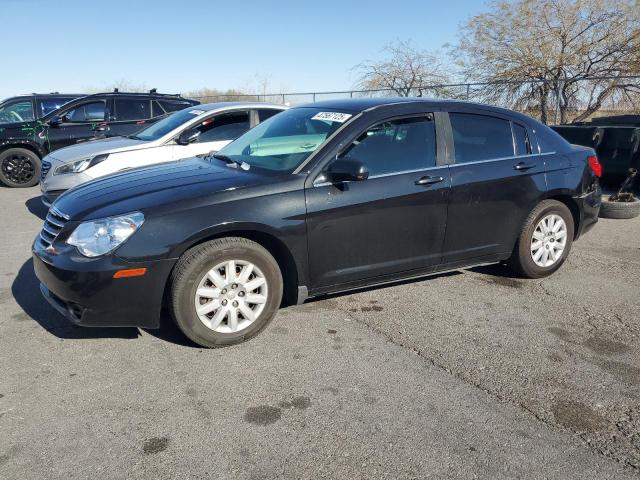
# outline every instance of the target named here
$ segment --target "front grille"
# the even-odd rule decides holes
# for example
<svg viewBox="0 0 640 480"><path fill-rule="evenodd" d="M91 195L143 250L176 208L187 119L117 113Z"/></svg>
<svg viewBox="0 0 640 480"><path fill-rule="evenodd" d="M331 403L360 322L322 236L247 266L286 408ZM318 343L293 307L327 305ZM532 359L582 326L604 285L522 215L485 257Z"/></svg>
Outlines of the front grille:
<svg viewBox="0 0 640 480"><path fill-rule="evenodd" d="M40 233L40 241L45 248L50 246L58 235L68 220L68 216L60 212L56 208L51 208L47 214L42 230Z"/></svg>
<svg viewBox="0 0 640 480"><path fill-rule="evenodd" d="M41 170L41 179L44 179L49 171L51 167L51 163L47 161L42 161Z"/></svg>

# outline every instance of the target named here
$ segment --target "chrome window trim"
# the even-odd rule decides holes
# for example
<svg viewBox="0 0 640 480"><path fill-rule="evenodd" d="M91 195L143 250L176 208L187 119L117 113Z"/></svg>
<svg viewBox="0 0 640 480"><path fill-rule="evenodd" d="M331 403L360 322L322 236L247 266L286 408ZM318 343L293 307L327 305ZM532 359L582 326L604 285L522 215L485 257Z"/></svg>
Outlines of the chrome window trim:
<svg viewBox="0 0 640 480"><path fill-rule="evenodd" d="M474 164L487 163L508 160L514 160L522 158L540 157L542 156L553 155L557 152L546 152L544 153L535 153L524 155L503 157L483 160L479 160L471 162L455 163L450 164L449 166L474 165Z"/></svg>
<svg viewBox="0 0 640 480"><path fill-rule="evenodd" d="M514 160L534 157L538 157L550 155L553 155L557 152L547 152L539 154L532 153L532 154L508 157L504 157L493 159L481 160L472 162L444 165L436 165L436 166L419 169L408 170L370 176L367 180L394 176L406 174L423 172L438 169L455 166L479 164L484 163L488 163L506 160ZM313 187L323 187L331 185L333 184L327 181L315 184L314 182ZM355 181L346 181L340 183L360 183Z"/></svg>
<svg viewBox="0 0 640 480"><path fill-rule="evenodd" d="M406 170L397 172L393 172L382 174L373 175L367 178L367 180L374 179L383 178L402 175L407 174L424 172L433 170L438 169L442 169L447 167L447 165L435 165L437 166L427 167L419 169ZM320 187L332 185L332 183L327 181L315 184L313 184L313 187ZM346 181L340 183L360 183L357 181Z"/></svg>

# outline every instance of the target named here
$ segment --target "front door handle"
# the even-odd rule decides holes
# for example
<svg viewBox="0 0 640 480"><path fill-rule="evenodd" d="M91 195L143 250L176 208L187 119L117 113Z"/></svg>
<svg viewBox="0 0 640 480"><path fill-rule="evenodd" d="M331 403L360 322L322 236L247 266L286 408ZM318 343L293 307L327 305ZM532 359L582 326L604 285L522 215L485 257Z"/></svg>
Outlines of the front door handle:
<svg viewBox="0 0 640 480"><path fill-rule="evenodd" d="M521 162L514 166L515 171L516 170L521 171L525 171L535 167L537 165L533 164L529 164L522 162Z"/></svg>
<svg viewBox="0 0 640 480"><path fill-rule="evenodd" d="M444 177L440 176L424 176L414 182L417 185L421 185L423 186L430 185L444 181Z"/></svg>

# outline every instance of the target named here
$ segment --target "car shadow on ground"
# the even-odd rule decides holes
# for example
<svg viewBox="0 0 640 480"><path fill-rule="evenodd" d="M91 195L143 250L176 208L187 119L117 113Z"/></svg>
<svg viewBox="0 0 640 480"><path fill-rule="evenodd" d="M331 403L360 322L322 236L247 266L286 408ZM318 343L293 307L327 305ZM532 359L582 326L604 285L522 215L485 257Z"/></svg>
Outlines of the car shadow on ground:
<svg viewBox="0 0 640 480"><path fill-rule="evenodd" d="M139 329L131 327L97 328L78 327L72 324L50 306L42 296L39 287L40 283L35 275L33 267L33 260L29 259L20 269L13 283L11 288L14 299L26 314L41 325L45 330L59 338L68 339L83 339L112 338L135 339L140 335Z"/></svg>
<svg viewBox="0 0 640 480"><path fill-rule="evenodd" d="M160 327L157 329L144 329L145 332L161 340L181 346L195 348L203 348L190 340L189 338L185 336L172 319L170 313L164 308L162 309L160 320Z"/></svg>
<svg viewBox="0 0 640 480"><path fill-rule="evenodd" d="M26 200L25 205L29 211L29 212L42 220L44 220L47 214L48 208L42 203L40 195Z"/></svg>
<svg viewBox="0 0 640 480"><path fill-rule="evenodd" d="M506 264L501 263L492 264L479 266L467 269L470 271L478 273L495 277L499 277L517 280L520 279L524 279L521 275L511 270Z"/></svg>
<svg viewBox="0 0 640 480"><path fill-rule="evenodd" d="M81 339L114 338L134 339L140 337L140 331L134 327L78 327L72 324L50 306L40 293L38 280L33 269L33 260L29 259L21 268L12 285L12 293L16 301L26 314L41 325L45 330L59 338L68 339ZM164 308L161 314L159 329L143 329L146 333L161 340L181 346L193 348L202 348L184 335L172 319L169 312ZM313 303L333 298L342 297L357 293L410 284L432 279L461 275L461 270L456 270L412 279L402 280L383 285L365 287L355 290L320 296L307 300L306 304ZM492 264L468 269L475 272L496 277L511 278L520 278L502 264ZM283 308L295 306L291 305Z"/></svg>

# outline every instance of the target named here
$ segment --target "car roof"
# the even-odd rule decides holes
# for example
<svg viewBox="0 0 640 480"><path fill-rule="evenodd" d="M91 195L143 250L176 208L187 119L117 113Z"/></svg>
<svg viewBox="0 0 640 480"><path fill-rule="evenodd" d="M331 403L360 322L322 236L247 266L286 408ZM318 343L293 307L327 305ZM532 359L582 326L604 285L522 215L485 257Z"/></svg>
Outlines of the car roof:
<svg viewBox="0 0 640 480"><path fill-rule="evenodd" d="M479 103L458 100L431 98L414 97L368 97L370 98L344 99L339 99L322 101L300 105L294 108L322 108L330 110L343 110L358 113L374 109L393 105L406 104L422 104L433 107L441 107L445 106L450 107L472 107L495 111L497 113L506 113L512 115L523 116L517 112L503 108Z"/></svg>
<svg viewBox="0 0 640 480"><path fill-rule="evenodd" d="M17 95L0 100L0 103L4 103L9 101L37 97L72 97L77 98L87 95L80 93L66 93L52 92L50 93L34 93Z"/></svg>

